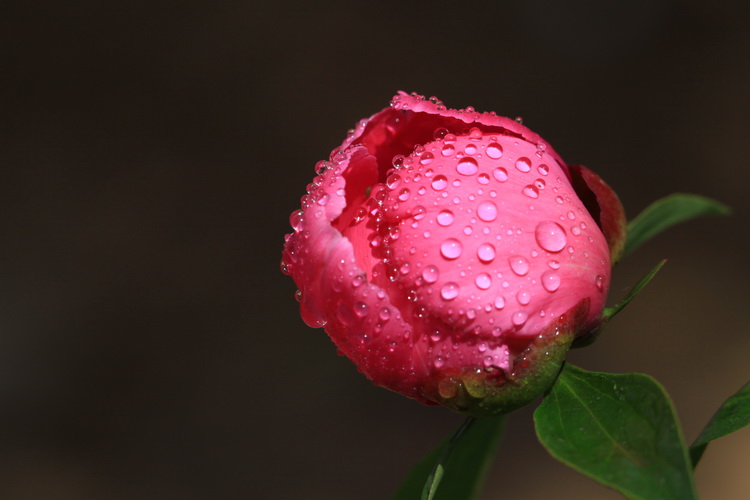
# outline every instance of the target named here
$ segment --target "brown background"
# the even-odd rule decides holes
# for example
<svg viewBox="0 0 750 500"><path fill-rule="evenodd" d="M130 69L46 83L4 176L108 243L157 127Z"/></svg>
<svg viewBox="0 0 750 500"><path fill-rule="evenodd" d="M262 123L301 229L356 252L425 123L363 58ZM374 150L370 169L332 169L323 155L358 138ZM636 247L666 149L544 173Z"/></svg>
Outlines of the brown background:
<svg viewBox="0 0 750 500"><path fill-rule="evenodd" d="M750 378L748 315L749 252L750 18L746 2L680 2L637 0L617 3L552 1L368 3L337 1L295 3L275 2L5 2L0 20L0 83L0 497L11 499L387 499L410 466L462 420L444 409L426 407L370 385L346 359L340 358L322 330L311 330L299 320L292 282L278 271L283 234L317 160L324 158L357 120L382 108L398 88L438 96L450 105L521 116L571 163L583 163L597 171L618 191L631 217L657 198L676 191L703 193L733 206L733 218L701 220L671 231L619 266L611 293L613 301L663 256L671 259L659 276L595 346L569 357L585 369L652 373L670 390L690 441L721 402ZM535 443L529 409L513 414L483 498L620 498L615 494L557 464ZM750 431L745 430L710 446L697 474L698 487L706 499L745 499L750 491Z"/></svg>

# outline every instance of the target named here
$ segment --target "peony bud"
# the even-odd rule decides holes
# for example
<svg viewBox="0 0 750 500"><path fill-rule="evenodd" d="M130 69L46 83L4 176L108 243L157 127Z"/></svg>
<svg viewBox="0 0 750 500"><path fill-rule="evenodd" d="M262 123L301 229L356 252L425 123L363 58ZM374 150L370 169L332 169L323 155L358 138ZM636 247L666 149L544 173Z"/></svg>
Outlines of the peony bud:
<svg viewBox="0 0 750 500"><path fill-rule="evenodd" d="M287 236L281 267L298 285L302 318L312 327L324 327L339 349L374 383L425 403L443 405L475 416L505 413L530 402L553 383L572 340L598 327L609 285L611 263L623 248L624 216L619 200L605 183L585 167L568 167L543 139L516 121L471 109L449 110L439 101L399 92L389 107L362 121L326 162L320 162L300 208L290 218L294 233Z"/></svg>

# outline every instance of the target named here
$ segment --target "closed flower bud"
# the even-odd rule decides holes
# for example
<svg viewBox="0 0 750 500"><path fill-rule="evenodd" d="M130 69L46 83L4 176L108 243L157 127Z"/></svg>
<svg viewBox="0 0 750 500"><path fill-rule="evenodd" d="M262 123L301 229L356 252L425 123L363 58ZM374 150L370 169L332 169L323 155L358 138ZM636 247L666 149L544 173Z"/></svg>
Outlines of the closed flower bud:
<svg viewBox="0 0 750 500"><path fill-rule="evenodd" d="M598 326L609 286L611 264L622 250L625 218L617 197L599 177L583 167L568 167L546 141L516 121L471 109L449 110L440 101L399 93L388 108L359 123L342 145L316 166L316 175L290 221L295 232L286 238L281 268L296 281L303 320L312 327L323 327L338 347L372 382L427 404L442 404L457 411L478 416L505 413L530 402L553 383L571 342Z"/></svg>

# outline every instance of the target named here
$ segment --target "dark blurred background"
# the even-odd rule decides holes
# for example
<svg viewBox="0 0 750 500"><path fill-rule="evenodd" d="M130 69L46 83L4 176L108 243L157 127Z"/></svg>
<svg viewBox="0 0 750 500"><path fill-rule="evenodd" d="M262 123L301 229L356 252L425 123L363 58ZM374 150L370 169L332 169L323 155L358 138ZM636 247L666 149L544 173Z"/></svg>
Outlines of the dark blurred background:
<svg viewBox="0 0 750 500"><path fill-rule="evenodd" d="M690 442L722 401L750 379L748 314L749 257L750 15L747 2L701 1L555 2L551 1L366 3L340 1L280 2L131 1L127 2L5 1L0 18L0 230L0 499L381 499L389 497L412 464L459 425L461 417L441 408L429 408L368 384L320 331L307 328L299 318L292 280L278 272L283 236L317 160L325 158L357 120L383 108L397 89L438 96L452 107L473 107L523 119L571 163L583 163L598 172L618 191L631 218L653 200L676 191L702 193L732 206L732 218L700 220L670 231L618 266L610 300L616 300L663 256L671 261L595 346L571 354L570 360L590 370L650 373L669 389ZM534 440L530 409L512 415L483 498L620 498L552 460ZM745 499L750 492L750 430L711 444L697 472L698 488L706 499Z"/></svg>

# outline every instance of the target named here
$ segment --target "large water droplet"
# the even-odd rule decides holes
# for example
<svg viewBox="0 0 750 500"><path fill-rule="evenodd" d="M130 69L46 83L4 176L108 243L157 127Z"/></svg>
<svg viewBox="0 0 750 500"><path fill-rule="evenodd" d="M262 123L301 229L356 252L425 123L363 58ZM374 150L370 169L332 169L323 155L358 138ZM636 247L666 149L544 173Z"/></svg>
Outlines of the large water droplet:
<svg viewBox="0 0 750 500"><path fill-rule="evenodd" d="M479 183L485 185L489 183L490 182L490 178L488 174L484 173L482 173L478 176L477 180Z"/></svg>
<svg viewBox="0 0 750 500"><path fill-rule="evenodd" d="M449 157L454 155L455 153L455 147L451 144L445 144L442 149L441 152L442 156Z"/></svg>
<svg viewBox="0 0 750 500"><path fill-rule="evenodd" d="M475 155L477 152L477 147L473 144L467 144L464 149L464 153L467 155Z"/></svg>
<svg viewBox="0 0 750 500"><path fill-rule="evenodd" d="M505 306L505 300L503 296L499 295L495 297L494 303L494 307L499 310L503 309Z"/></svg>
<svg viewBox="0 0 750 500"><path fill-rule="evenodd" d="M522 193L528 197L534 199L538 198L539 194L538 189L533 185L527 185L522 189Z"/></svg>
<svg viewBox="0 0 750 500"><path fill-rule="evenodd" d="M433 154L429 152L426 152L421 155L420 160L420 164L423 165L428 165L433 162L434 158Z"/></svg>
<svg viewBox="0 0 750 500"><path fill-rule="evenodd" d="M480 129L476 127L472 127L469 132L469 136L471 140L477 141L481 140L483 135L481 130ZM466 108L466 111L469 112L470 108ZM471 109L472 113L474 111L472 107Z"/></svg>
<svg viewBox="0 0 750 500"><path fill-rule="evenodd" d="M440 357L438 356L433 362L435 368L440 369L443 365L444 367L444 360Z"/></svg>
<svg viewBox="0 0 750 500"><path fill-rule="evenodd" d="M478 288L484 290L490 288L492 280L489 274L485 273L479 273L475 278L475 283Z"/></svg>
<svg viewBox="0 0 750 500"><path fill-rule="evenodd" d="M529 270L529 264L527 260L521 256L517 255L509 258L509 263L512 270L516 275L521 276L528 274Z"/></svg>
<svg viewBox="0 0 750 500"><path fill-rule="evenodd" d="M526 313L521 311L516 311L512 316L512 323L516 326L520 326L524 324L527 320L528 317Z"/></svg>
<svg viewBox="0 0 750 500"><path fill-rule="evenodd" d="M378 316L381 321L385 322L389 320L391 316L391 312L389 308L387 307L383 307L379 312Z"/></svg>
<svg viewBox="0 0 750 500"><path fill-rule="evenodd" d="M437 221L440 226L446 227L452 224L454 220L454 214L449 210L444 210L439 213L437 217Z"/></svg>
<svg viewBox="0 0 750 500"><path fill-rule="evenodd" d="M407 188L403 188L400 192L397 198L401 201L406 201L409 199L410 195L410 190Z"/></svg>
<svg viewBox="0 0 750 500"><path fill-rule="evenodd" d="M491 244L487 243L481 243L477 249L477 256L481 262L488 263L493 261L495 257L496 253L495 247Z"/></svg>
<svg viewBox="0 0 750 500"><path fill-rule="evenodd" d="M491 201L485 201L480 203L477 210L477 214L480 219L486 222L491 222L495 220L497 216L497 207L495 203Z"/></svg>
<svg viewBox="0 0 750 500"><path fill-rule="evenodd" d="M566 235L563 227L556 223L551 221L545 221L538 224L535 230L535 237L537 242L542 249L551 252L558 252L565 248L567 241Z"/></svg>
<svg viewBox="0 0 750 500"><path fill-rule="evenodd" d="M457 258L461 255L462 251L462 246L461 242L454 238L449 238L442 242L440 249L442 256L447 259L452 260Z"/></svg>
<svg viewBox="0 0 750 500"><path fill-rule="evenodd" d="M439 276L439 269L434 265L428 265L423 269L422 273L422 277L425 282L430 284L436 282Z"/></svg>
<svg viewBox="0 0 750 500"><path fill-rule="evenodd" d="M540 174L544 176L548 175L549 171L549 167L548 166L544 164L540 164L537 168L537 170Z"/></svg>
<svg viewBox="0 0 750 500"><path fill-rule="evenodd" d="M354 307L354 311L357 316L361 318L367 316L368 314L368 305L362 302L357 302Z"/></svg>
<svg viewBox="0 0 750 500"><path fill-rule="evenodd" d="M478 164L475 159L466 157L460 160L457 164L456 169L460 174L465 175L473 175L477 173L478 169Z"/></svg>
<svg viewBox="0 0 750 500"><path fill-rule="evenodd" d="M516 295L517 300L520 305L528 305L531 299L531 295L528 291L524 290L520 290Z"/></svg>
<svg viewBox="0 0 750 500"><path fill-rule="evenodd" d="M447 178L443 175L438 175L433 178L433 179L431 184L433 188L434 189L439 191L444 189L447 187L448 183Z"/></svg>
<svg viewBox="0 0 750 500"><path fill-rule="evenodd" d="M503 182L507 181L508 177L508 173L506 169L502 167L498 167L493 171L493 175L495 179L499 182Z"/></svg>
<svg viewBox="0 0 750 500"><path fill-rule="evenodd" d="M531 169L531 163L529 159L525 157L520 157L515 163L516 168L520 171L525 173L530 171Z"/></svg>
<svg viewBox="0 0 750 500"><path fill-rule="evenodd" d="M560 284L560 276L556 272L552 271L546 271L541 275L541 280L543 288L549 292L555 292L559 288Z"/></svg>
<svg viewBox="0 0 750 500"><path fill-rule="evenodd" d="M502 157L503 153L503 149L501 145L497 143L490 143L486 149L486 153L488 157L494 159L498 159Z"/></svg>
<svg viewBox="0 0 750 500"><path fill-rule="evenodd" d="M458 295L460 289L457 283L451 282L447 282L449 283L445 283L441 289L441 297L445 300L451 300L455 299Z"/></svg>
<svg viewBox="0 0 750 500"><path fill-rule="evenodd" d="M386 181L386 186L390 189L394 189L399 185L401 181L401 176L398 174L394 173L389 176L388 177Z"/></svg>
<svg viewBox="0 0 750 500"><path fill-rule="evenodd" d="M449 133L448 129L444 128L441 127L434 130L433 134L433 138L436 140L441 140Z"/></svg>

